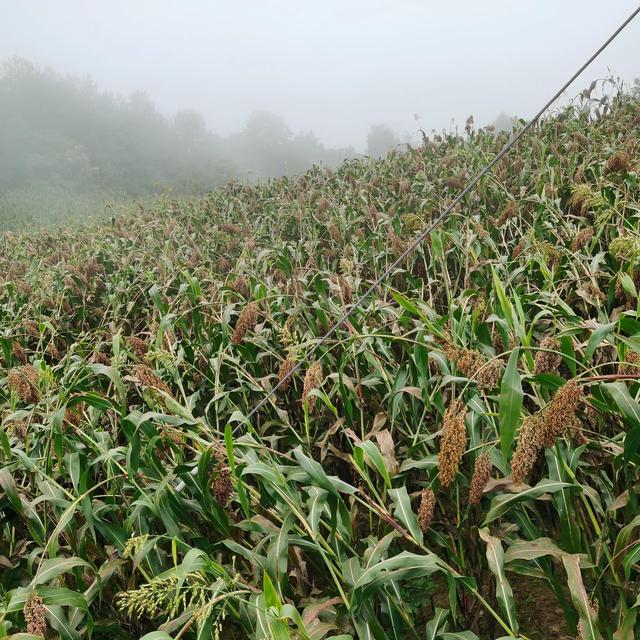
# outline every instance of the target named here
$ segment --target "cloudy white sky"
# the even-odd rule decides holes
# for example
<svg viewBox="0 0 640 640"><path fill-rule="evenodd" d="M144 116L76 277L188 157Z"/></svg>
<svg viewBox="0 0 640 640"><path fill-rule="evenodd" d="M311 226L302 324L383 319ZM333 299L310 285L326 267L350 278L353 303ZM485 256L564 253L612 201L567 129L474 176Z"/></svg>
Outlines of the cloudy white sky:
<svg viewBox="0 0 640 640"><path fill-rule="evenodd" d="M267 109L283 116L294 131L312 130L328 145L351 144L362 150L371 123L387 123L400 132L449 127L453 116L463 127L467 115L474 114L476 122L487 123L501 111L528 117L636 6L635 1L549 0L420 1L416 0L108 0L0 0L0 59L16 54L64 72L91 75L101 88L126 95L140 88L149 93L162 111L169 114L187 106L203 113L211 129L224 134L239 129L251 110ZM639 17L575 87L575 92L611 71L629 81L640 75L640 21Z"/></svg>

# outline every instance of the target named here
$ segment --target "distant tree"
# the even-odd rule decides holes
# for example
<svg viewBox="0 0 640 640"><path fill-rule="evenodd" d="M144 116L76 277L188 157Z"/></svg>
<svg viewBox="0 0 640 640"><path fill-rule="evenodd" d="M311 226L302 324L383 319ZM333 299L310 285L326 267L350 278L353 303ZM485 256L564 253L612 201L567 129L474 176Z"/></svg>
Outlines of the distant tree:
<svg viewBox="0 0 640 640"><path fill-rule="evenodd" d="M253 141L254 145L267 147L282 145L290 140L292 133L284 119L268 111L262 110L252 112L246 122L242 133L247 138Z"/></svg>
<svg viewBox="0 0 640 640"><path fill-rule="evenodd" d="M178 137L191 147L203 142L207 136L207 129L204 117L199 113L190 109L184 109L177 112L173 119L173 127Z"/></svg>
<svg viewBox="0 0 640 640"><path fill-rule="evenodd" d="M352 149L326 149L311 132L295 135L282 118L268 111L257 111L251 114L240 132L223 138L210 132L202 115L190 109L181 110L169 119L159 111L148 94L139 91L126 98L99 91L92 79L63 76L21 58L14 58L0 64L0 191L30 188L34 186L55 188L57 192L109 192L140 196L156 192L168 186L189 193L204 191L225 180L250 173L260 178L303 172L314 163L336 164L353 153Z"/></svg>
<svg viewBox="0 0 640 640"><path fill-rule="evenodd" d="M496 133L503 132L511 132L519 120L515 117L509 115L502 111L497 117L492 124L494 127Z"/></svg>
<svg viewBox="0 0 640 640"><path fill-rule="evenodd" d="M370 130L367 137L367 154L374 157L380 157L384 156L394 147L400 143L398 136L388 125L380 124L376 124L371 126Z"/></svg>

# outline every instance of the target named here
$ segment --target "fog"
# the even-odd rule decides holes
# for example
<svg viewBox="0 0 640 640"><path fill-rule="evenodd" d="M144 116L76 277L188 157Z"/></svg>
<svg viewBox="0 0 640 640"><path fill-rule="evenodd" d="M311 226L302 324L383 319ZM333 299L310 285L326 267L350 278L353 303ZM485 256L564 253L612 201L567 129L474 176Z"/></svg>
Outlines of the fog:
<svg viewBox="0 0 640 640"><path fill-rule="evenodd" d="M239 130L250 113L261 108L282 116L294 132L312 130L328 146L350 146L364 152L369 126L383 122L402 133L416 130L415 113L425 129L449 127L452 117L461 123L472 112L478 122L489 121L501 111L529 116L596 47L636 5L631 1L605 4L591 0L530 0L516 3L510 0L439 2L412 0L324 0L320 2L268 1L145 0L75 1L65 0L1 0L0 58L17 55L52 66L57 71L91 75L102 88L126 95L139 89L148 92L162 111L168 114L187 107L202 113L210 129L222 134ZM635 23L613 44L584 78L582 86L610 70L629 80L639 75L640 23Z"/></svg>
<svg viewBox="0 0 640 640"><path fill-rule="evenodd" d="M30 167L43 137L61 140L57 153L79 153L83 158L73 158L99 188L136 192L124 178L137 179L123 164L119 182L108 160L82 156L95 140L96 122L89 118L89 104L99 104L104 136L139 137L133 162L148 173L137 192L149 192L151 184L178 182L198 189L235 175L265 176L299 172L315 161L330 165L360 153L383 153L385 145L416 139L418 130L463 129L466 118L472 113L478 126L492 122L502 113L528 118L635 7L632 1L607 5L591 0L574 0L421 2L417 0L326 0L317 3L288 1L114 0L107 2L73 0L0 0L0 61L14 69L33 67L28 73L50 92L22 93L5 82L5 132L0 153L0 190L20 187L9 177L15 170L15 148L21 145L34 151L25 161ZM640 21L635 21L572 88L571 94L612 73L630 83L640 74ZM84 120L85 133L57 128L62 112L71 120ZM41 103L28 120L20 100L37 94ZM156 172L144 149L171 156ZM60 96L75 92L75 106L68 111L66 98L49 109L53 94ZM16 133L21 127L31 137L25 145ZM44 162L36 179L46 179L49 168ZM56 175L57 187L68 178ZM34 142L33 129L43 129Z"/></svg>

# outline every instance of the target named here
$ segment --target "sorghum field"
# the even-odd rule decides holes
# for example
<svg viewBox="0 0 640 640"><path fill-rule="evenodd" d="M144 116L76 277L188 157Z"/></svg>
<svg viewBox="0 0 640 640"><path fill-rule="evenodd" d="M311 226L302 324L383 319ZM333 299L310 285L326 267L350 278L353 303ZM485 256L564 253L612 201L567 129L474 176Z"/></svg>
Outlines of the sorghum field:
<svg viewBox="0 0 640 640"><path fill-rule="evenodd" d="M7 233L0 237L0 528L0 636L20 638L227 638L320 640L562 638L633 640L638 634L640 551L640 323L637 316L640 281L639 100L627 93L596 101L586 93L535 128L310 360L305 353L506 141L506 135L467 125L465 133L425 137L422 146L378 160L359 160L253 186L231 184L201 199L155 203L85 228ZM302 367L250 421L246 414L298 362Z"/></svg>

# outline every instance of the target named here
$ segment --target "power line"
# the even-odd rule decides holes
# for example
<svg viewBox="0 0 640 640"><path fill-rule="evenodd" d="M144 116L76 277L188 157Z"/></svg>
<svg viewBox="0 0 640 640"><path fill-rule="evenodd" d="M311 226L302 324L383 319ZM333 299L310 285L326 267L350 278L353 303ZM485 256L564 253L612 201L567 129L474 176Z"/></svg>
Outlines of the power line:
<svg viewBox="0 0 640 640"><path fill-rule="evenodd" d="M336 332L341 325L366 301L371 293L386 280L391 273L428 237L430 233L446 219L455 207L477 184L541 117L547 110L614 40L630 23L640 12L639 5L601 45L572 75L561 87L520 130L512 134L510 138L494 158L467 183L445 210L436 217L405 249L395 260L370 286L360 298L347 309L339 320L306 353L304 359L300 359L254 407L247 415L245 419L250 420L275 394L282 385L295 373L302 367L304 361L310 359L322 345L326 343ZM175 488L176 493L182 491L186 485L182 480ZM197 473L197 466L191 472L193 476Z"/></svg>

